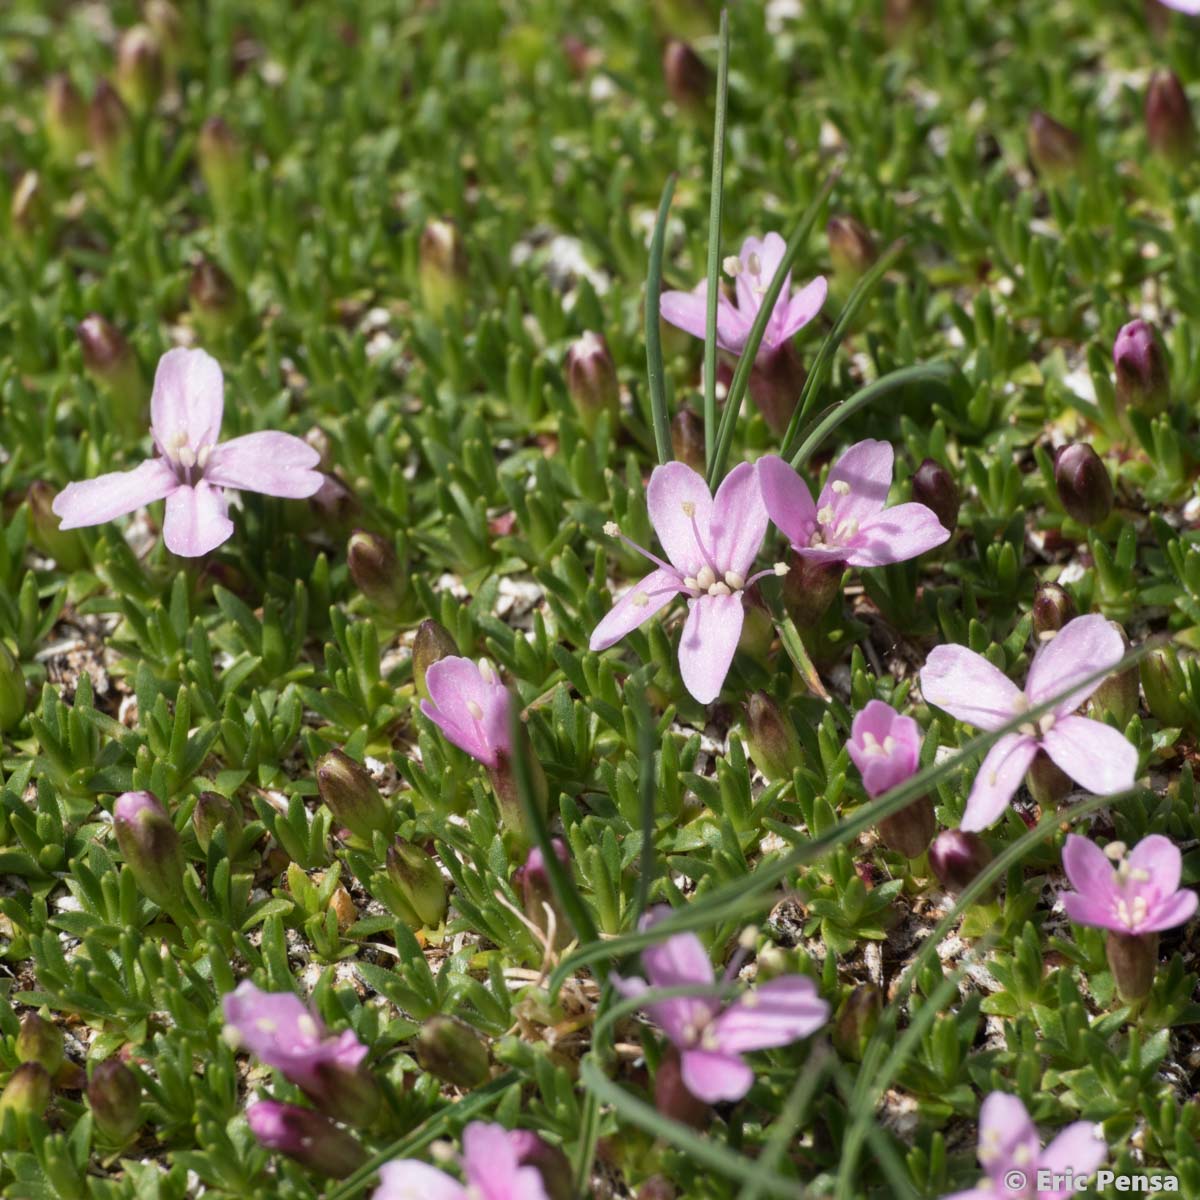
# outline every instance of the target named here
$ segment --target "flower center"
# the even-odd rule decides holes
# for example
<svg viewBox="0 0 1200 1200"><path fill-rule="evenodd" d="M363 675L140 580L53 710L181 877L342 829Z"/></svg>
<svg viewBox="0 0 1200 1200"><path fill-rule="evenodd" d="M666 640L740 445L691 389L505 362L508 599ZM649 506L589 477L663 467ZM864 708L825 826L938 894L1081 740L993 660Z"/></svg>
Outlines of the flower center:
<svg viewBox="0 0 1200 1200"><path fill-rule="evenodd" d="M862 739L862 748L864 753L870 757L875 758L889 757L896 750L896 741L892 735L886 735L881 743L871 732L864 732Z"/></svg>
<svg viewBox="0 0 1200 1200"><path fill-rule="evenodd" d="M191 446L188 433L184 430L178 430L163 445L164 455L183 484L193 484L193 471L198 471L202 475L211 455L212 445L203 445L197 450Z"/></svg>

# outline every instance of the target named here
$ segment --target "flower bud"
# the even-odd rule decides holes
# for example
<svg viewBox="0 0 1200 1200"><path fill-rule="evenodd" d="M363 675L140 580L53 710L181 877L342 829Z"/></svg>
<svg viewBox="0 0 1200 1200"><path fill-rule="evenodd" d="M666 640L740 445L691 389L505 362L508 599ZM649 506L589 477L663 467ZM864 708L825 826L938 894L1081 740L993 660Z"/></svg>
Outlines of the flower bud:
<svg viewBox="0 0 1200 1200"><path fill-rule="evenodd" d="M676 414L671 423L671 437L673 457L703 475L706 470L706 456L704 430L702 419L692 410L683 406Z"/></svg>
<svg viewBox="0 0 1200 1200"><path fill-rule="evenodd" d="M118 798L113 810L113 824L119 848L142 892L161 908L172 912L177 911L184 906L183 880L185 872L185 860L180 837L166 811L150 792L126 792Z"/></svg>
<svg viewBox="0 0 1200 1200"><path fill-rule="evenodd" d="M419 246L419 283L424 305L429 316L435 320L441 320L448 310L458 311L465 305L468 264L462 236L456 224L451 219L435 219L428 222L421 235Z"/></svg>
<svg viewBox="0 0 1200 1200"><path fill-rule="evenodd" d="M417 1036L415 1055L423 1070L450 1084L465 1090L473 1089L486 1081L490 1073L490 1055L486 1044L468 1025L451 1017L435 1016L424 1023Z"/></svg>
<svg viewBox="0 0 1200 1200"><path fill-rule="evenodd" d="M144 9L145 20L163 51L164 58L172 62L178 58L184 43L184 25L180 13L169 0L147 0Z"/></svg>
<svg viewBox="0 0 1200 1200"><path fill-rule="evenodd" d="M559 1147L552 1145L536 1134L526 1129L510 1132L510 1144L515 1151L518 1163L523 1167L533 1167L540 1174L544 1190L548 1200L575 1200L576 1192L574 1186L573 1170L569 1159Z"/></svg>
<svg viewBox="0 0 1200 1200"><path fill-rule="evenodd" d="M1032 608L1033 633L1040 639L1046 634L1057 632L1076 615L1075 605L1069 593L1057 583L1042 583L1036 588Z"/></svg>
<svg viewBox="0 0 1200 1200"><path fill-rule="evenodd" d="M146 405L146 391L139 363L128 341L113 325L100 315L92 313L79 323L76 332L81 348L84 367L88 374L110 396L116 416L124 427L142 427Z"/></svg>
<svg viewBox="0 0 1200 1200"><path fill-rule="evenodd" d="M353 1173L366 1161L367 1155L363 1147L352 1135L312 1109L268 1100L255 1103L247 1108L246 1117L252 1133L263 1147L291 1158L307 1169L328 1178L342 1179Z"/></svg>
<svg viewBox="0 0 1200 1200"><path fill-rule="evenodd" d="M1128 934L1109 930L1106 940L1106 955L1120 997L1129 1004L1143 999L1150 993L1158 963L1159 933Z"/></svg>
<svg viewBox="0 0 1200 1200"><path fill-rule="evenodd" d="M450 632L436 620L426 619L419 625L412 648L412 665L415 689L420 699L431 700L426 683L426 674L430 666L441 659L459 655L460 651Z"/></svg>
<svg viewBox="0 0 1200 1200"><path fill-rule="evenodd" d="M928 847L936 829L936 821L932 799L927 796L921 796L897 812L880 820L877 827L881 840L888 849L911 859L917 859Z"/></svg>
<svg viewBox="0 0 1200 1200"><path fill-rule="evenodd" d="M1071 780L1049 757L1044 751L1038 750L1028 770L1025 782L1035 801L1045 810L1055 809L1069 793L1073 785Z"/></svg>
<svg viewBox="0 0 1200 1200"><path fill-rule="evenodd" d="M60 520L51 507L57 494L56 488L44 480L35 480L29 486L26 496L30 517L30 537L36 548L44 555L53 559L62 569L71 572L81 569L89 560L83 541L75 531L61 531Z"/></svg>
<svg viewBox="0 0 1200 1200"><path fill-rule="evenodd" d="M152 108L162 94L166 76L161 47L154 33L148 26L139 24L131 27L121 35L117 48L116 85L121 97L132 111L144 112Z"/></svg>
<svg viewBox="0 0 1200 1200"><path fill-rule="evenodd" d="M1082 525L1090 527L1100 524L1109 516L1113 507L1113 487L1107 468L1091 446L1086 443L1073 443L1059 449L1055 458L1054 471L1059 500L1069 516Z"/></svg>
<svg viewBox="0 0 1200 1200"><path fill-rule="evenodd" d="M691 1095L683 1080L679 1052L673 1047L668 1047L664 1053L654 1078L654 1094L655 1106L660 1113L667 1117L699 1130L706 1127L710 1119L709 1104Z"/></svg>
<svg viewBox="0 0 1200 1200"><path fill-rule="evenodd" d="M861 1061L866 1045L875 1032L882 1009L882 998L879 988L873 984L867 983L858 986L844 999L837 1013L831 1040L842 1057L857 1062Z"/></svg>
<svg viewBox="0 0 1200 1200"><path fill-rule="evenodd" d="M240 140L228 124L219 115L207 118L200 131L196 151L199 168L214 208L220 214L226 214L234 210L246 177L247 169L245 150Z"/></svg>
<svg viewBox="0 0 1200 1200"><path fill-rule="evenodd" d="M142 1089L136 1075L117 1058L108 1058L93 1068L87 1087L87 1097L92 1111L95 1128L108 1141L119 1144L126 1142L140 1126L139 1114Z"/></svg>
<svg viewBox="0 0 1200 1200"><path fill-rule="evenodd" d="M1171 70L1159 69L1151 77L1145 101L1145 116L1147 139L1150 149L1173 165L1182 165L1191 156L1195 139L1195 128L1189 100L1179 79Z"/></svg>
<svg viewBox="0 0 1200 1200"><path fill-rule="evenodd" d="M1081 140L1077 133L1040 111L1036 111L1031 115L1028 126L1027 138L1030 157L1038 173L1050 183L1062 183L1076 172L1082 161L1083 149Z"/></svg>
<svg viewBox="0 0 1200 1200"><path fill-rule="evenodd" d="M956 829L949 829L938 834L930 847L928 857L932 870L945 890L955 896L967 888L992 861L993 855L987 843L977 834Z"/></svg>
<svg viewBox="0 0 1200 1200"><path fill-rule="evenodd" d="M615 365L603 335L587 331L568 348L564 361L567 389L579 415L584 429L589 435L593 433L600 415L606 412L610 417L609 432L615 432L619 414L620 393Z"/></svg>
<svg viewBox="0 0 1200 1200"><path fill-rule="evenodd" d="M110 187L115 186L123 176L123 158L132 133L130 115L120 96L107 80L101 78L92 97L88 110L88 143L100 175Z"/></svg>
<svg viewBox="0 0 1200 1200"><path fill-rule="evenodd" d="M847 215L834 215L827 224L827 235L831 262L836 275L849 282L858 280L877 259L877 251L870 233L864 224L854 217Z"/></svg>
<svg viewBox="0 0 1200 1200"><path fill-rule="evenodd" d="M23 1017L17 1036L15 1048L18 1060L23 1063L37 1063L52 1077L56 1075L64 1060L62 1032L56 1026L32 1011Z"/></svg>
<svg viewBox="0 0 1200 1200"><path fill-rule="evenodd" d="M367 770L340 750L331 750L317 761L315 773L320 797L338 824L347 828L356 836L369 842L374 832L387 832L391 826L391 816L388 807Z"/></svg>
<svg viewBox="0 0 1200 1200"><path fill-rule="evenodd" d="M29 241L46 225L50 215L42 188L39 173L31 170L22 175L12 194L10 202L10 227L14 236L23 241Z"/></svg>
<svg viewBox="0 0 1200 1200"><path fill-rule="evenodd" d="M4 641L0 639L0 732L6 732L16 727L24 716L26 709L26 684L21 666Z"/></svg>
<svg viewBox="0 0 1200 1200"><path fill-rule="evenodd" d="M211 791L205 791L200 794L193 809L192 816L193 831L201 848L206 854L218 829L224 828L226 836L225 846L232 857L243 828L243 820L240 810L227 798Z"/></svg>
<svg viewBox="0 0 1200 1200"><path fill-rule="evenodd" d="M713 82L710 69L687 43L679 40L670 40L665 47L662 60L664 80L668 94L681 111L695 116L706 112Z"/></svg>
<svg viewBox="0 0 1200 1200"><path fill-rule="evenodd" d="M514 873L513 882L521 890L524 912L529 921L549 939L554 949L563 949L571 939L571 925L554 892L541 849L537 845L530 850L524 865ZM552 845L556 856L566 871L570 871L570 854L562 839L553 838Z"/></svg>
<svg viewBox="0 0 1200 1200"><path fill-rule="evenodd" d="M88 111L83 99L67 74L59 73L51 77L47 85L44 106L44 124L47 140L54 155L61 162L72 162L86 148L88 140Z"/></svg>
<svg viewBox="0 0 1200 1200"><path fill-rule="evenodd" d="M19 1120L42 1116L49 1104L52 1087L51 1077L43 1066L36 1062L24 1062L14 1070L0 1095L0 1128L3 1128L4 1122L9 1113L13 1113Z"/></svg>
<svg viewBox="0 0 1200 1200"><path fill-rule="evenodd" d="M215 263L208 259L201 259L195 266L189 281L189 305L194 322L206 338L218 338L236 321L239 314L240 304L238 292L231 278Z"/></svg>
<svg viewBox="0 0 1200 1200"><path fill-rule="evenodd" d="M1102 721L1109 717L1114 718L1119 728L1124 729L1139 707L1139 672L1137 666L1132 666L1107 677L1097 686L1089 700L1089 710L1092 717ZM1108 622L1121 638L1125 652L1129 651L1130 643L1124 629L1117 621Z"/></svg>
<svg viewBox="0 0 1200 1200"><path fill-rule="evenodd" d="M749 697L745 706L746 745L752 760L767 781L773 783L792 778L793 771L803 765L803 750L794 724L784 709L765 691L754 691Z"/></svg>
<svg viewBox="0 0 1200 1200"><path fill-rule="evenodd" d="M1188 688L1187 677L1174 646L1168 644L1157 647L1141 660L1139 666L1140 679L1149 711L1164 726L1177 728L1190 726L1191 718L1185 699Z"/></svg>
<svg viewBox="0 0 1200 1200"><path fill-rule="evenodd" d="M748 388L751 396L771 432L780 438L786 431L797 404L806 379L806 371L792 344L789 340L764 359L756 358L751 370Z"/></svg>
<svg viewBox="0 0 1200 1200"><path fill-rule="evenodd" d="M816 627L838 594L845 565L839 562L829 563L807 558L792 551L788 561L789 570L783 578L782 593L784 604L799 631L803 632Z"/></svg>
<svg viewBox="0 0 1200 1200"><path fill-rule="evenodd" d="M347 564L354 583L371 604L385 614L393 616L401 610L407 591L407 580L392 543L376 533L360 530L353 532L347 544Z"/></svg>
<svg viewBox="0 0 1200 1200"><path fill-rule="evenodd" d="M957 525L961 499L958 486L952 474L942 464L931 458L926 458L913 476L912 485L912 500L930 509L943 527L952 533Z"/></svg>
<svg viewBox="0 0 1200 1200"><path fill-rule="evenodd" d="M1115 341L1113 353L1116 379L1115 391L1118 404L1123 408L1130 408L1152 415L1163 412L1170 405L1171 393L1169 372L1163 351L1154 328L1142 319L1135 319L1121 328Z"/></svg>
<svg viewBox="0 0 1200 1200"><path fill-rule="evenodd" d="M424 927L437 927L444 920L448 905L447 888L436 861L418 845L398 838L389 849L386 858L388 878L398 890Z"/></svg>

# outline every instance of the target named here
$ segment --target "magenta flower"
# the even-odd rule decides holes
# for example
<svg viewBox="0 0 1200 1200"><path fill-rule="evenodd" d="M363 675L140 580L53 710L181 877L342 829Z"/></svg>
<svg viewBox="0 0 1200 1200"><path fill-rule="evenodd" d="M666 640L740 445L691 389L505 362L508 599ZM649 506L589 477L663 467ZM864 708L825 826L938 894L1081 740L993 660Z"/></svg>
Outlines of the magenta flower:
<svg viewBox="0 0 1200 1200"><path fill-rule="evenodd" d="M761 241L753 237L745 238L739 257L725 259L725 270L735 278L736 305L723 295L719 296L717 316L717 346L733 356L740 356L762 304L762 299L786 251L786 243L779 234L771 232ZM756 358L760 364L769 359L818 313L826 298L827 282L819 276L801 290L792 293L790 272L785 281L765 330ZM665 320L698 338L705 339L707 322L707 280L702 280L692 292L668 291L661 296L660 313Z"/></svg>
<svg viewBox="0 0 1200 1200"><path fill-rule="evenodd" d="M626 592L591 634L590 649L597 652L608 648L680 595L687 597L689 610L678 655L683 681L690 694L703 705L718 697L737 646L744 618L743 591L765 575L786 573L784 564L748 577L768 523L754 467L743 462L726 476L713 499L702 477L683 463L673 462L655 467L646 490L649 515L669 563L623 537L614 522L605 526L605 533L619 537L658 567Z"/></svg>
<svg viewBox="0 0 1200 1200"><path fill-rule="evenodd" d="M892 707L879 700L872 700L854 717L850 738L845 745L852 760L861 773L865 789L870 797L875 798L904 782L917 771L922 735L914 718L899 715Z"/></svg>
<svg viewBox="0 0 1200 1200"><path fill-rule="evenodd" d="M1182 863L1180 850L1167 838L1156 834L1144 838L1127 854L1123 842L1109 843L1103 850L1087 838L1072 834L1067 838L1063 853L1063 865L1074 891L1062 893L1063 906L1069 918L1076 923L1128 935L1154 933L1183 924L1193 916L1200 901L1195 891L1180 887Z"/></svg>
<svg viewBox="0 0 1200 1200"><path fill-rule="evenodd" d="M1069 1125L1043 1150L1037 1130L1022 1103L1017 1097L994 1091L985 1100L980 1110L978 1158L987 1175L975 1188L948 1196L943 1200L994 1200L998 1197L1019 1197L1023 1200L1064 1200L1084 1188L1088 1179L1107 1157L1107 1147L1093 1122L1081 1121Z"/></svg>
<svg viewBox="0 0 1200 1200"><path fill-rule="evenodd" d="M226 487L288 498L312 497L322 486L318 452L299 438L281 432L263 431L217 443L223 412L223 376L218 362L202 350L176 348L163 355L156 371L151 400L151 431L158 454L130 471L112 472L87 481L70 483L51 504L63 530L101 524L161 499L167 500L162 534L169 551L184 557L200 556L218 547L232 535L233 526L227 515Z"/></svg>
<svg viewBox="0 0 1200 1200"><path fill-rule="evenodd" d="M332 1178L345 1178L362 1165L366 1158L365 1151L353 1136L313 1109L266 1100L251 1104L246 1111L247 1122L257 1141L266 1149L289 1156L309 1169Z"/></svg>
<svg viewBox="0 0 1200 1200"><path fill-rule="evenodd" d="M1114 667L1125 654L1122 638L1102 615L1094 614L1074 619L1035 653L1023 691L986 659L962 646L945 645L934 648L919 676L925 699L967 724L983 730L995 730L1032 707L1045 702L1101 669ZM1040 749L1072 780L1097 795L1118 792L1133 786L1139 754L1120 732L1101 722L1073 714L1101 683L1098 679L1074 689L1048 713L1002 737L989 749L976 777L960 827L966 831L980 831L998 820Z"/></svg>
<svg viewBox="0 0 1200 1200"><path fill-rule="evenodd" d="M438 726L449 741L489 768L495 768L501 759L511 756L509 722L511 695L487 662L476 663L464 657L448 656L433 663L426 672L426 684L431 700L421 700L421 711Z"/></svg>
<svg viewBox="0 0 1200 1200"><path fill-rule="evenodd" d="M524 1164L533 1137L521 1131L509 1132L500 1125L474 1122L464 1129L462 1165L467 1182L466 1187L447 1174L419 1160L406 1159L389 1162L381 1170L381 1182L371 1200L550 1200L541 1172L534 1166Z"/></svg>
<svg viewBox="0 0 1200 1200"><path fill-rule="evenodd" d="M742 1058L742 1053L784 1046L819 1029L829 1018L829 1005L819 997L813 980L801 975L780 976L748 991L723 1008L714 996L680 997L647 1001L644 1008L680 1052L682 1081L690 1093L706 1103L740 1099L751 1087L755 1074ZM682 932L642 951L642 959L648 979L614 977L614 985L627 999L641 996L652 988L711 987L715 981L710 959L697 935ZM647 929L671 911L663 906L644 915L639 928ZM735 958L726 973L728 979L735 975L739 958Z"/></svg>
<svg viewBox="0 0 1200 1200"><path fill-rule="evenodd" d="M951 536L928 507L915 501L885 508L892 480L894 453L890 444L869 438L850 447L831 469L816 505L807 485L789 464L777 456L765 456L756 463L764 502L771 520L786 535L793 550L804 557L831 563L844 562L857 567L872 567L909 560L945 542Z"/></svg>

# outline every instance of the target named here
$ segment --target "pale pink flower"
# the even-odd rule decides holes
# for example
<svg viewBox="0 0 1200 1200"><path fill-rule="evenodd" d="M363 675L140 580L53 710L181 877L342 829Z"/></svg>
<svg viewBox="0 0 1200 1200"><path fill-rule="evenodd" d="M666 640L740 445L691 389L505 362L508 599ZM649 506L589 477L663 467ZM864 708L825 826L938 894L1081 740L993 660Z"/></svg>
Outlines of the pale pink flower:
<svg viewBox="0 0 1200 1200"><path fill-rule="evenodd" d="M596 652L608 648L680 595L687 597L689 612L680 644L679 657L682 679L690 694L703 705L717 698L737 649L744 618L743 591L765 575L787 571L783 565L748 576L769 523L753 466L743 462L727 475L713 499L702 476L678 461L655 467L646 492L650 519L669 560L665 561L623 537L614 522L605 527L609 536L619 536L658 567L624 594L591 634L590 649Z"/></svg>
<svg viewBox="0 0 1200 1200"><path fill-rule="evenodd" d="M1063 907L1072 922L1128 935L1154 933L1183 924L1194 915L1199 901L1196 891L1180 887L1182 867L1181 852L1171 840L1158 834L1145 837L1127 855L1124 843L1110 842L1103 850L1087 838L1072 834L1067 838L1062 857L1064 868L1074 891L1062 893Z"/></svg>
<svg viewBox="0 0 1200 1200"><path fill-rule="evenodd" d="M509 727L511 695L487 662L477 663L464 657L448 656L434 662L426 671L426 684L431 699L421 701L421 711L438 726L449 741L489 768L495 768L503 757L511 756L511 744Z"/></svg>
<svg viewBox="0 0 1200 1200"><path fill-rule="evenodd" d="M873 699L855 716L846 748L852 760L861 773L865 790L874 799L909 779L917 770L921 744L921 730L913 718L899 715L889 704Z"/></svg>
<svg viewBox="0 0 1200 1200"><path fill-rule="evenodd" d="M1037 648L1023 691L983 657L958 644L935 647L920 674L923 698L969 725L984 730L997 730L1020 714L1065 692L1069 693L1051 711L999 739L988 752L975 779L960 827L968 831L984 830L1000 817L1040 749L1067 775L1087 791L1108 795L1133 786L1139 753L1115 728L1074 713L1099 685L1102 678L1067 690L1100 670L1115 667L1126 652L1121 637L1103 615L1094 614L1074 619L1050 640Z"/></svg>
<svg viewBox="0 0 1200 1200"><path fill-rule="evenodd" d="M1200 0L1160 0L1161 3L1168 7L1185 14L1193 16L1200 15Z"/></svg>
<svg viewBox="0 0 1200 1200"><path fill-rule="evenodd" d="M151 431L158 454L135 468L69 484L51 504L63 530L102 524L159 500L166 499L163 538L169 550L183 557L198 557L218 547L232 535L233 526L228 517L225 489L247 490L285 498L312 497L322 486L318 452L298 437L275 431L256 432L218 444L223 411L223 377L219 363L204 351L176 348L161 356L156 373L151 400Z"/></svg>
<svg viewBox="0 0 1200 1200"><path fill-rule="evenodd" d="M815 505L807 484L787 462L776 456L765 456L756 462L764 503L771 520L786 536L794 551L807 558L831 563L843 562L856 567L873 567L909 560L945 542L950 536L931 509L914 501L887 508L886 501L893 477L894 453L891 444L869 438L850 447L833 466Z"/></svg>

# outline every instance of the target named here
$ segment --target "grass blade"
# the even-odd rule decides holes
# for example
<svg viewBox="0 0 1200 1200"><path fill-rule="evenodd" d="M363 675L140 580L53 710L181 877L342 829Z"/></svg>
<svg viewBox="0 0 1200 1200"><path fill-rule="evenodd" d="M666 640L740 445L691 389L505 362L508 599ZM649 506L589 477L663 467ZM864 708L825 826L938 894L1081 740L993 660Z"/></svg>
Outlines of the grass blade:
<svg viewBox="0 0 1200 1200"><path fill-rule="evenodd" d="M665 231L677 178L672 174L668 179L664 188L651 241L645 303L645 336L647 360L647 376L650 395L655 443L659 465L672 460L669 416L667 412L664 370L660 329L660 302L663 252Z"/></svg>

